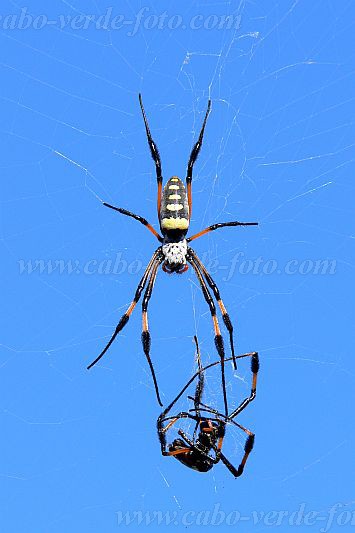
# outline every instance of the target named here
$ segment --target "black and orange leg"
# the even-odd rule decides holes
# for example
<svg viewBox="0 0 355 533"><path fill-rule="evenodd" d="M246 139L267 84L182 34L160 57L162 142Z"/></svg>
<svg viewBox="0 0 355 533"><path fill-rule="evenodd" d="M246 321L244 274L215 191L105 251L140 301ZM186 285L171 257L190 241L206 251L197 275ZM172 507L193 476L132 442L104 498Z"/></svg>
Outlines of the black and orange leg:
<svg viewBox="0 0 355 533"><path fill-rule="evenodd" d="M187 453L191 451L191 449L187 447L185 448L181 448L172 450L167 452L165 451L163 454L163 455L168 456L173 456Z"/></svg>
<svg viewBox="0 0 355 533"><path fill-rule="evenodd" d="M103 201L103 205L116 211L124 215L131 217L147 227L148 230L161 242L163 242L163 239L147 220L139 215L137 215L127 210L113 206Z"/></svg>
<svg viewBox="0 0 355 533"><path fill-rule="evenodd" d="M223 441L225 434L225 429L224 427L218 439L217 445L213 446L216 456L213 462L217 463L220 459L224 464L230 471L235 477L239 477L243 472L245 465L254 445L255 435L249 430L240 424L232 420L227 417L224 417L227 422L231 422L247 434L247 439L244 446L244 454L240 464L236 469L225 456L222 452ZM215 410L208 407L201 403L202 409L200 407L200 411L204 411L215 414L221 417L221 413L219 413ZM217 417L216 421L221 421Z"/></svg>
<svg viewBox="0 0 355 533"><path fill-rule="evenodd" d="M197 141L193 147L189 158L187 170L186 183L188 199L189 213L189 219L191 218L192 208L192 175L194 163L195 163L199 154L202 145L203 137L206 125L207 120L210 110L211 104L211 100L209 100L206 112L204 119L199 136Z"/></svg>
<svg viewBox="0 0 355 533"><path fill-rule="evenodd" d="M254 400L256 396L257 380L258 373L260 365L259 362L259 357L257 351L252 355L251 364L252 378L252 382L251 389L249 397L245 398L240 404L228 417L229 420L233 420L236 417L246 408L248 404Z"/></svg>
<svg viewBox="0 0 355 533"><path fill-rule="evenodd" d="M244 470L245 465L250 454L253 448L255 440L255 435L249 430L239 424L236 424L247 434L247 438L244 447L244 454L242 459L237 469L221 454L220 453L220 457L222 461L229 469L235 477L241 476Z"/></svg>
<svg viewBox="0 0 355 533"><path fill-rule="evenodd" d="M217 416L221 416L227 421L225 422L230 422L244 430L244 428L233 419L238 416L240 412L244 410L250 402L254 400L256 396L257 378L258 373L260 365L259 362L259 357L257 352L251 352L251 353L240 355L242 356L237 356L237 359L247 357L251 357L252 382L250 395L241 402L240 404L230 415L226 416L214 409L200 401L199 404L199 411L207 412L213 414ZM194 397L188 396L189 399L194 400ZM196 411L196 409L189 410L192 412Z"/></svg>
<svg viewBox="0 0 355 533"><path fill-rule="evenodd" d="M249 434L245 443L244 450L244 454L241 462L236 469L224 455L222 452L219 456L223 463L230 471L235 477L241 476L244 470L245 465L254 445L255 438L254 434L246 430Z"/></svg>
<svg viewBox="0 0 355 533"><path fill-rule="evenodd" d="M225 433L225 427L221 428L221 432L217 444L213 446L216 455L214 463L217 463L220 459L224 464L230 471L235 477L239 477L243 473L245 465L254 445L255 435L249 430L243 426L236 422L233 423L248 435L244 447L244 455L238 467L239 468L235 468L225 456L222 452L223 441Z"/></svg>
<svg viewBox="0 0 355 533"><path fill-rule="evenodd" d="M189 418L196 421L197 417L193 415L192 415L188 412L183 411L178 414L178 415L174 416L161 418L159 425L160 430L162 433L166 433L177 421L183 418ZM163 427L163 423L168 421L167 425Z"/></svg>
<svg viewBox="0 0 355 533"><path fill-rule="evenodd" d="M157 178L157 209L158 217L160 216L160 212L162 195L162 178L160 175L160 178Z"/></svg>
<svg viewBox="0 0 355 533"><path fill-rule="evenodd" d="M204 297L209 307L211 315L213 322L215 338L214 338L217 351L221 361L221 369L222 385L224 404L225 412L227 416L228 410L225 377L225 356L223 338L220 329L219 324L216 313L216 308L212 297L207 286L199 267L194 258L190 255L188 258L188 260L192 266L196 274L200 284L202 291Z"/></svg>
<svg viewBox="0 0 355 533"><path fill-rule="evenodd" d="M223 423L221 423L218 430L218 436L217 434L218 439L217 444L215 448L216 457L215 460L217 462L219 461L222 449L224 437L225 437L225 424Z"/></svg>
<svg viewBox="0 0 355 533"><path fill-rule="evenodd" d="M225 456L220 452L219 454L222 461L235 477L239 477L243 473L245 465L254 445L255 438L255 434L234 420L247 405L254 399L256 395L257 377L259 369L259 362L258 353L256 352L251 355L251 368L253 376L250 396L243 401L226 419L226 422L231 422L244 432L247 436L244 448L244 455L237 469L233 466ZM215 410L201 404L201 405L207 409L201 409L215 414Z"/></svg>
<svg viewBox="0 0 355 533"><path fill-rule="evenodd" d="M148 362L153 380L157 399L160 406L163 406L160 397L158 385L150 355L151 339L148 326L148 304L151 297L155 282L157 274L158 269L162 261L161 257L153 266L151 270L150 276L144 295L142 303L142 335L141 339L144 353Z"/></svg>
<svg viewBox="0 0 355 533"><path fill-rule="evenodd" d="M231 351L232 356L233 360L234 369L237 370L237 365L234 346L233 331L233 325L231 321L228 313L221 298L219 290L216 284L203 264L194 251L190 249L190 253L194 258L200 269L202 271L209 286L213 292L216 299L222 315L225 326L229 334Z"/></svg>
<svg viewBox="0 0 355 533"><path fill-rule="evenodd" d="M163 427L162 425L165 421L175 419L176 416L167 417L167 415L171 410L176 403L182 396L188 388L200 374L213 367L221 364L221 360L208 364L207 366L198 370L189 380L180 391L179 393L172 401L164 410L159 417L157 421L157 428L160 439L160 433L164 434ZM225 419L229 418L225 415L222 415L215 410L211 409L203 404L200 399L199 405L207 408L209 411L224 417ZM251 357L256 354L253 352L236 356L236 359ZM188 396L188 398L195 402L197 396ZM233 358L228 358L224 361L231 361ZM199 419L190 415L195 421ZM195 409L191 409L190 411L195 411ZM215 421L218 421L217 417Z"/></svg>
<svg viewBox="0 0 355 533"><path fill-rule="evenodd" d="M258 225L258 222L243 222L234 221L230 222L222 223L217 223L212 225L208 227L196 234L195 234L187 239L187 242L191 242L191 241L196 239L219 228L235 226L254 226Z"/></svg>
<svg viewBox="0 0 355 533"><path fill-rule="evenodd" d="M157 207L158 215L159 217L161 203L162 189L162 172L160 155L157 147L155 143L152 138L148 122L144 108L142 100L141 94L139 94L139 100L145 126L148 143L150 149L151 155L154 161L156 169L157 184L158 188L157 193Z"/></svg>
<svg viewBox="0 0 355 533"><path fill-rule="evenodd" d="M105 347L99 355L87 368L88 370L92 367L103 357L114 341L118 334L125 326L128 322L131 315L135 307L139 300L146 283L154 264L157 262L157 258L160 253L160 248L154 252L154 253L139 283L134 297L126 312L122 316L111 338Z"/></svg>
<svg viewBox="0 0 355 533"><path fill-rule="evenodd" d="M167 413L187 389L191 384L200 374L213 367L221 364L220 360L209 364L205 367L198 370L190 379L170 405L166 408L165 413ZM253 357L257 356L257 352L250 352L240 355L236 356L235 359L240 359L249 357L253 358ZM221 415L218 411L211 409L200 401L199 402L200 405L208 408L210 412L212 412ZM224 362L228 362L234 359L230 357L224 360ZM195 401L195 397L189 396L188 395L188 399ZM190 411L196 411L196 409L190 409ZM226 418L226 415L222 415Z"/></svg>
<svg viewBox="0 0 355 533"><path fill-rule="evenodd" d="M166 452L166 434L169 429L179 420L183 418L189 418L197 422L197 417L187 412L180 412L177 416L167 417L163 416L166 410L158 417L157 424L158 437L160 442L162 455L171 455ZM164 426L164 423L168 421L168 425Z"/></svg>

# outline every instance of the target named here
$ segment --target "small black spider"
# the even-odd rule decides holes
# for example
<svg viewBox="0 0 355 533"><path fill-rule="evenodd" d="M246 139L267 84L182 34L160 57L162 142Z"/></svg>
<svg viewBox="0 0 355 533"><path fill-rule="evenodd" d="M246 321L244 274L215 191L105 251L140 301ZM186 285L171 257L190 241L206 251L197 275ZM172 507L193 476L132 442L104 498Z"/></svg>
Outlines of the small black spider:
<svg viewBox="0 0 355 533"><path fill-rule="evenodd" d="M162 236L142 217L124 209L115 207L104 202L105 206L137 220L149 229L161 244L153 254L139 283L133 300L119 322L111 338L99 356L89 365L88 369L95 365L103 356L109 348L118 334L127 323L145 288L142 306L142 318L143 324L142 339L143 349L150 368L158 401L162 407L157 381L150 355L151 338L148 328L148 319L147 310L160 264L165 272L183 274L188 268L188 262L192 265L200 284L205 299L209 307L213 322L216 347L221 360L222 387L226 415L228 411L224 370L224 346L217 317L215 304L208 286L212 290L221 311L225 325L229 333L231 349L234 366L236 368L233 339L233 326L222 300L217 286L203 264L188 243L197 238L219 228L230 226L242 226L257 225L257 222L240 222L236 221L214 224L186 239L192 211L192 192L191 187L193 167L201 148L205 128L211 104L209 99L207 109L198 140L193 147L188 161L186 181L186 190L182 181L176 176L171 177L162 190L162 175L160 155L151 135L140 93L139 99L145 125L148 142L152 157L155 163L158 189L157 200L158 215Z"/></svg>
<svg viewBox="0 0 355 533"><path fill-rule="evenodd" d="M257 375L259 368L259 358L256 352L240 355L235 358L251 357L251 370L253 375L251 392L230 415L226 416L204 404L201 400L204 388L204 371L209 368L221 363L220 361L210 364L204 368L202 368L197 338L194 338L196 345L198 372L190 379L177 396L161 414L157 421L158 436L161 446L161 452L163 456L172 456L189 468L202 472L206 472L212 469L214 465L221 461L235 477L239 477L243 472L245 464L254 444L254 434L234 420L256 396ZM248 435L244 448L244 454L238 468L234 467L222 452L222 447L227 423L232 423ZM172 408L196 378L198 378L194 397L187 397L194 402L194 408L186 412L181 412L173 416L167 416ZM195 421L195 427L192 438L188 436L179 428L178 435L182 438L175 438L171 444L167 445L166 434L178 420L187 418ZM201 416L202 411L211 415L209 416Z"/></svg>

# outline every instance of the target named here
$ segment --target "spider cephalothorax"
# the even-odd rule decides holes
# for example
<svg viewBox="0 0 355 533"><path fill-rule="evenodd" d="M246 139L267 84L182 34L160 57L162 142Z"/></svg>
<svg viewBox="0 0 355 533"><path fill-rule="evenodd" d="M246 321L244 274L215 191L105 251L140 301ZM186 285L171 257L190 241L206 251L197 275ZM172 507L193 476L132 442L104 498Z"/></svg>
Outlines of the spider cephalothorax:
<svg viewBox="0 0 355 533"><path fill-rule="evenodd" d="M221 360L202 368L197 339L195 335L196 351L196 356L198 364L198 372L190 379L177 396L159 416L157 422L158 435L161 447L162 456L172 456L185 466L199 472L207 472L220 461L226 466L235 477L239 477L243 472L247 459L253 448L255 434L234 420L256 396L257 377L259 369L259 361L258 354L254 352L237 356L238 359L247 357L251 359L252 383L249 397L245 398L233 412L225 415L201 402L204 389L204 372L217 364L221 364ZM234 467L222 452L222 448L227 424L234 425L243 431L247 436L244 447L244 454L238 468ZM194 408L187 411L180 412L175 415L169 415L170 411L197 377L197 383L194 396L187 397L194 402ZM191 436L187 435L182 429L178 429L179 438L175 438L171 444L167 444L167 435L170 430L183 419L187 419L195 425Z"/></svg>
<svg viewBox="0 0 355 533"><path fill-rule="evenodd" d="M147 313L148 305L153 289L158 270L161 265L165 272L183 274L188 268L188 262L192 267L198 278L205 299L209 307L213 322L216 347L221 360L222 385L225 410L227 414L227 401L224 372L224 347L216 312L216 308L210 289L213 294L221 311L224 323L229 333L230 343L233 361L236 369L233 339L233 326L220 296L218 288L203 264L188 243L201 236L222 227L257 225L257 222L245 223L235 221L215 224L186 239L191 217L192 207L192 177L193 167L201 148L205 128L211 105L210 99L198 139L191 151L187 167L186 182L186 188L182 181L176 176L170 177L163 190L162 185L162 170L159 152L152 138L142 101L140 94L139 99L144 121L150 151L155 164L158 189L157 200L158 215L162 236L157 232L146 219L122 208L117 208L107 203L103 205L135 219L147 227L152 234L158 239L160 245L155 251L139 283L133 300L119 322L110 340L97 358L90 364L88 369L97 363L106 352L118 334L128 321L145 288L142 306L142 321L143 325L142 338L143 349L151 371L158 401L162 405L153 366L150 357L150 334L148 328L148 318Z"/></svg>
<svg viewBox="0 0 355 533"><path fill-rule="evenodd" d="M179 242L168 242L162 245L162 252L164 256L164 262L162 266L163 270L168 273L182 273L186 271L188 267L187 262L187 252L188 248L186 239L184 239Z"/></svg>

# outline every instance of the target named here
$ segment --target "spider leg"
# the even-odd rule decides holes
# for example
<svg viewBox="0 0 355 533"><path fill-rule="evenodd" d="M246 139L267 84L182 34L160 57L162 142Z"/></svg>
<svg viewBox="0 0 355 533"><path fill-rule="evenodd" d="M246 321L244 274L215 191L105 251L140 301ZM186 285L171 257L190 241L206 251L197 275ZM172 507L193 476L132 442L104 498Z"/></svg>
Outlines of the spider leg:
<svg viewBox="0 0 355 533"><path fill-rule="evenodd" d="M213 448L216 454L216 457L214 461L216 464L220 459L223 463L230 471L235 477L241 476L244 470L245 465L250 454L253 448L254 444L255 435L249 430L239 424L235 423L238 427L244 431L248 435L244 447L244 454L238 468L234 467L222 452L222 448L224 436L224 429L219 438L217 445L213 445Z"/></svg>
<svg viewBox="0 0 355 533"><path fill-rule="evenodd" d="M241 411L252 401L253 401L256 395L257 377L259 369L259 360L258 353L255 352L250 354L244 354L251 357L251 370L253 375L250 396L243 400L240 404L230 415L226 417L221 413L214 409L200 402L199 412L203 411L220 416L225 419L226 423L231 422L248 435L244 448L244 454L240 464L237 469L235 468L221 452L219 454L222 461L235 477L239 477L243 472L245 465L254 445L255 434L234 420L233 419L238 416ZM222 448L217 445L215 449L216 454Z"/></svg>
<svg viewBox="0 0 355 533"><path fill-rule="evenodd" d="M197 417L200 418L199 408L199 404L203 393L204 387L204 375L202 367L200 353L197 336L195 334L194 340L196 347L196 356L198 367L198 379L195 391L195 394L193 399ZM199 420L197 420L193 434L193 440L195 440L197 430L199 424Z"/></svg>
<svg viewBox="0 0 355 533"><path fill-rule="evenodd" d="M181 454L184 454L189 452L192 450L188 447L184 448L182 448L173 450L165 453L166 456L173 456Z"/></svg>
<svg viewBox="0 0 355 533"><path fill-rule="evenodd" d="M197 233L187 239L187 242L190 242L206 234L215 230L223 227L238 226L253 226L258 225L258 222L243 222L234 221L230 222L222 223L217 223L212 225Z"/></svg>
<svg viewBox="0 0 355 533"><path fill-rule="evenodd" d="M146 226L149 231L161 242L163 242L163 239L145 218L142 217L122 208L118 208L109 204L103 201L103 205L116 211L117 211L122 214L133 218L138 221L145 226Z"/></svg>
<svg viewBox="0 0 355 533"><path fill-rule="evenodd" d="M252 355L251 364L251 370L253 375L252 380L251 391L249 397L245 398L240 404L228 417L229 420L231 420L237 416L238 416L240 412L244 410L250 402L254 400L256 396L257 378L258 373L259 369L259 357L257 351Z"/></svg>
<svg viewBox="0 0 355 533"><path fill-rule="evenodd" d="M189 215L189 219L191 218L192 208L192 177L193 167L196 160L199 154L202 144L204 132L211 105L211 100L209 100L205 116L198 139L191 151L188 163L186 181L187 191L188 197Z"/></svg>
<svg viewBox="0 0 355 533"><path fill-rule="evenodd" d="M173 417L164 418L164 411L159 417L157 421L157 425L158 437L160 442L162 455L170 455L172 454L166 451L167 442L166 444L166 433L179 419L184 418L189 418L197 421L197 417L186 412L182 412L177 415ZM169 419L169 423L165 427L163 426L164 422L168 421Z"/></svg>
<svg viewBox="0 0 355 533"><path fill-rule="evenodd" d="M154 253L146 268L146 269L139 283L134 297L126 312L122 316L112 336L109 341L105 347L99 355L87 368L88 369L92 368L104 355L114 341L120 331L122 330L129 320L130 316L139 300L142 292L144 288L152 268L158 257L160 253L160 247Z"/></svg>
<svg viewBox="0 0 355 533"><path fill-rule="evenodd" d="M198 257L196 253L190 247L189 251L191 255L194 259L198 265L204 276L209 286L213 292L216 299L222 315L225 326L229 334L230 343L232 356L233 360L234 369L237 370L237 364L235 354L233 335L233 326L228 313L221 298L219 290L216 284L210 275L206 268Z"/></svg>
<svg viewBox="0 0 355 533"><path fill-rule="evenodd" d="M195 420L197 418L196 417L187 412L182 412L178 414L178 415L162 419L161 423L168 421L169 421L167 425L166 426L161 428L161 432L166 433L179 419L184 418L190 418Z"/></svg>
<svg viewBox="0 0 355 533"><path fill-rule="evenodd" d="M238 358L245 357L251 357L251 369L253 376L252 381L251 392L249 396L241 402L239 406L228 416L224 415L218 411L203 403L199 400L199 412L203 411L211 413L221 417L227 421L225 422L230 422L237 426L244 431L249 432L242 426L233 420L238 416L242 410L244 410L250 402L254 400L256 395L257 376L259 369L259 357L257 352L251 352L253 353L245 354L242 356L238 356ZM190 409L190 412L194 412L198 409ZM188 396L189 399L194 400L194 397Z"/></svg>
<svg viewBox="0 0 355 533"><path fill-rule="evenodd" d="M197 263L191 253L188 257L188 261L192 266L195 272L200 283L203 295L209 307L211 315L213 321L215 337L215 343L217 351L220 357L222 382L222 386L224 402L225 412L227 415L228 411L226 388L225 379L225 356L223 338L221 334L218 320L216 314L216 308L212 297Z"/></svg>
<svg viewBox="0 0 355 533"><path fill-rule="evenodd" d="M157 274L158 269L162 261L162 258L159 258L155 263L151 269L150 278L145 291L142 303L142 337L141 337L143 349L144 352L149 365L154 384L157 399L160 406L164 406L161 401L157 382L153 365L150 357L150 353L151 339L148 326L148 317L147 313L149 300L150 300L154 286Z"/></svg>
<svg viewBox="0 0 355 533"><path fill-rule="evenodd" d="M196 345L196 356L198 367L198 380L195 391L194 402L197 411L198 411L198 406L202 397L204 388L204 375L202 366L201 361L200 352L198 342L198 340L196 336L194 336L194 341ZM199 413L197 412L197 417Z"/></svg>
<svg viewBox="0 0 355 533"><path fill-rule="evenodd" d="M139 100L145 126L148 143L151 153L151 155L155 163L158 190L157 191L157 204L158 216L160 212L162 190L162 172L160 155L157 147L155 143L152 138L148 122L144 108L141 94L139 94Z"/></svg>
<svg viewBox="0 0 355 533"><path fill-rule="evenodd" d="M221 364L221 360L214 362L209 364L200 370L195 373L184 386L177 396L174 399L164 410L161 414L159 418L166 419L166 416L171 409L197 377L199 376L201 372L204 372L210 368ZM255 352L249 353L237 356L235 357L238 359L252 356ZM226 358L225 362L233 360L231 358ZM189 397L194 401L196 399L193 397ZM200 401L201 406L202 405Z"/></svg>
<svg viewBox="0 0 355 533"><path fill-rule="evenodd" d="M217 445L213 444L213 448L215 452L216 455L214 461L215 465L219 461L223 444L223 442L225 435L225 423L223 423L219 420L220 424L217 430L217 436L218 438Z"/></svg>
<svg viewBox="0 0 355 533"><path fill-rule="evenodd" d="M182 438L186 442L188 443L190 447L195 448L196 448L196 446L194 442L190 439L189 438L183 431L184 430L179 429L178 433Z"/></svg>
<svg viewBox="0 0 355 533"><path fill-rule="evenodd" d="M230 462L222 452L220 452L219 457L223 464L227 467L234 477L238 477L240 476L242 472L239 473L239 469L236 469Z"/></svg>
<svg viewBox="0 0 355 533"><path fill-rule="evenodd" d="M238 468L234 474L236 478L237 477L241 476L244 470L245 465L250 454L253 448L255 439L255 435L251 432L250 431L245 429L245 430L248 434L247 440L246 440L244 448L244 454L242 460L239 465ZM225 462L223 463L227 466Z"/></svg>
<svg viewBox="0 0 355 533"><path fill-rule="evenodd" d="M222 419L229 423L231 423L240 429L244 430L245 432L245 428L238 423L233 419L228 418L228 417L214 409L202 403L201 402L201 406L199 409L200 412L213 414L216 415L216 418L209 418L209 420L214 421L220 421L222 417ZM195 412L195 409L190 409L189 412ZM188 398L190 398L191 399L192 398L188 396Z"/></svg>

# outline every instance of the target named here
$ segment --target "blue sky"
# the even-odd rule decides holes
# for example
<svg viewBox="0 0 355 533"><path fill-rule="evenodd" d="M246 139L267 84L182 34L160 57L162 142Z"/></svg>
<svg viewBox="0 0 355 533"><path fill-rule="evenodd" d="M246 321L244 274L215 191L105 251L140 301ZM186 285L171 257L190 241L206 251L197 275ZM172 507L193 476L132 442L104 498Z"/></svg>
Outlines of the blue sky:
<svg viewBox="0 0 355 533"><path fill-rule="evenodd" d="M28 1L26 5L4 0L0 15L1 197L2 326L0 339L2 458L0 470L1 531L42 533L115 531L127 511L132 522L127 530L142 530L134 511L147 520L157 510L177 522L159 528L185 531L187 527L214 527L206 511L222 512L220 530L266 531L280 524L281 531L346 531L353 515L354 439L353 418L354 360L353 355L354 183L354 3L290 1L155 3L125 2L115 9L105 1ZM237 352L259 351L261 364L257 399L238 420L256 433L255 447L243 476L236 481L221 463L206 475L190 471L174 459L161 457L155 426L159 410L140 343L141 307L101 362L88 373L86 366L100 353L129 302L157 242L142 225L103 207L102 200L141 214L157 228L155 175L138 103L138 92L142 92L153 135L161 153L165 180L175 174L184 178L188 156L201 124L209 96L213 100L203 148L194 170L192 233L212 223L235 220L260 222L257 228L226 228L198 240L194 247L213 273L235 326ZM192 270L180 277L159 272L149 311L153 359L164 403L170 401L195 370L193 335L199 336L203 363L217 361L210 317ZM247 393L251 377L248 363L242 363L236 375L227 367L228 398L232 408ZM242 454L243 435L228 427L225 442L225 454L237 466ZM220 406L219 368L207 376L205 403ZM185 396L180 409L190 407Z"/></svg>

